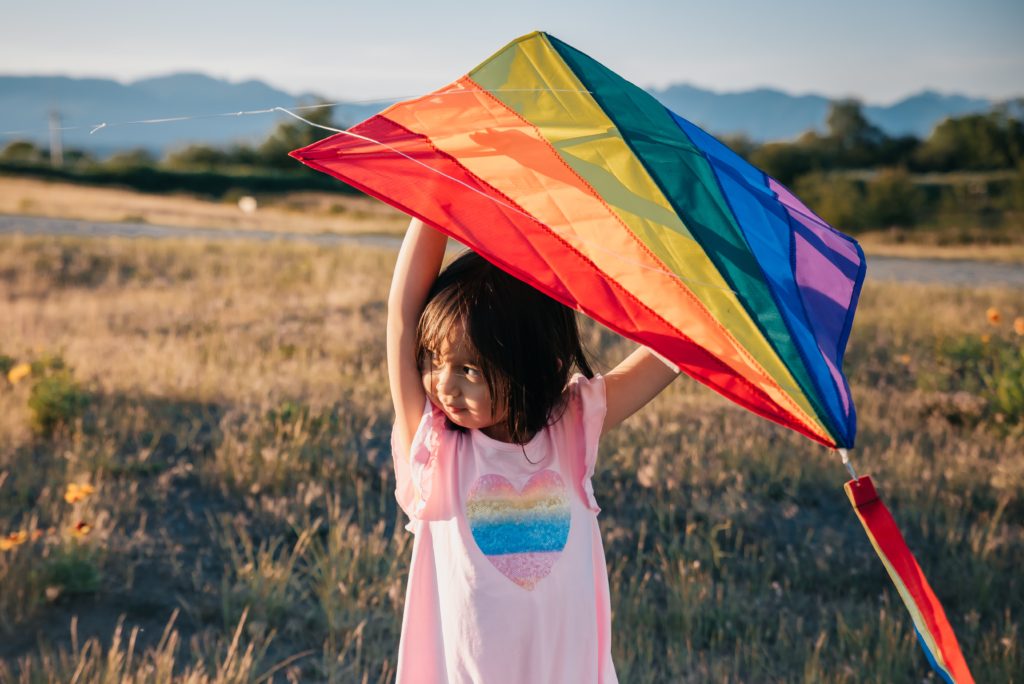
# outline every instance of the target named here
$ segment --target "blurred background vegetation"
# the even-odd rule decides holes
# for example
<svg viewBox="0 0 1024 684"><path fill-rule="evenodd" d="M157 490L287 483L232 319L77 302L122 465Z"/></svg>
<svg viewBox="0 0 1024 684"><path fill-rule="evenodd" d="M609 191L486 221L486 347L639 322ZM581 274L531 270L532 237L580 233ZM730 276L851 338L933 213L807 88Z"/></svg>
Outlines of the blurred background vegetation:
<svg viewBox="0 0 1024 684"><path fill-rule="evenodd" d="M831 224L850 234L884 230L893 241L924 241L939 244L1005 244L1021 242L1024 228L1024 130L1019 103L1005 103L989 112L944 119L925 140L912 136L891 137L868 120L855 99L832 103L825 133L810 131L791 141L759 144L741 136L723 139L731 148L792 190ZM65 150L61 167L53 166L47 150L27 141L11 141L0 152L0 173L24 175L92 184L114 185L152 192L188 192L219 200L247 194L318 190L353 194L357 192L324 174L312 173L288 156L288 152L326 136L328 132L298 121L281 122L261 144L222 148L196 144L179 148L158 159L146 150L126 150L101 160L81 150ZM310 109L308 120L324 125L332 125L332 106Z"/></svg>
<svg viewBox="0 0 1024 684"><path fill-rule="evenodd" d="M0 174L26 176L96 185L109 185L156 193L184 192L215 199L236 199L242 195L283 193L306 190L315 190L349 194L360 194L353 189L324 174L310 172L297 161L288 156L288 152L328 136L329 132L299 121L281 122L263 142L255 146L237 144L224 148L194 143L171 151L161 159L143 148L124 150L102 159L80 149L64 149L62 163L58 166L53 165L48 149L26 140L11 141L0 152ZM307 111L305 118L314 123L332 127L332 107L325 106Z"/></svg>

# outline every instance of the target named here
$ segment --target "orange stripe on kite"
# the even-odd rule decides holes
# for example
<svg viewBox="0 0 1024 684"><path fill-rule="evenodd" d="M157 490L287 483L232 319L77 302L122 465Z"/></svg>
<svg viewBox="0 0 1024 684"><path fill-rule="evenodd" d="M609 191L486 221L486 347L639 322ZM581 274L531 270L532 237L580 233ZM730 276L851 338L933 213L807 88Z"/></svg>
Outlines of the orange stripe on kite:
<svg viewBox="0 0 1024 684"><path fill-rule="evenodd" d="M973 684L974 680L968 668L956 638L943 609L885 505L880 499L869 475L845 483L845 490L863 527L912 617L921 645L934 669L948 681L954 684Z"/></svg>

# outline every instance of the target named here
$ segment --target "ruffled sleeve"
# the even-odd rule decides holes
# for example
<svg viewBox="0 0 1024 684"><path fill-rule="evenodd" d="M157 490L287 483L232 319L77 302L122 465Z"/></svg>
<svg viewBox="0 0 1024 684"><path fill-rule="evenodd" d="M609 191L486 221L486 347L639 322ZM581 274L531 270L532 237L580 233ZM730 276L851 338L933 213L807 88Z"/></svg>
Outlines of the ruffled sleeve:
<svg viewBox="0 0 1024 684"><path fill-rule="evenodd" d="M441 436L444 429L444 414L426 398L422 415L410 447L410 454L401 453L396 437L396 427L392 431L391 444L396 480L396 498L400 507L413 520L422 518L431 497L432 482L436 468Z"/></svg>
<svg viewBox="0 0 1024 684"><path fill-rule="evenodd" d="M596 464L599 444L607 409L605 383L603 376L597 375L590 379L580 374L575 374L569 382L570 400L569 412L572 416L572 425L567 427L575 430L578 443L579 465L580 478L579 485L587 507L596 513L601 510L595 499L592 482Z"/></svg>

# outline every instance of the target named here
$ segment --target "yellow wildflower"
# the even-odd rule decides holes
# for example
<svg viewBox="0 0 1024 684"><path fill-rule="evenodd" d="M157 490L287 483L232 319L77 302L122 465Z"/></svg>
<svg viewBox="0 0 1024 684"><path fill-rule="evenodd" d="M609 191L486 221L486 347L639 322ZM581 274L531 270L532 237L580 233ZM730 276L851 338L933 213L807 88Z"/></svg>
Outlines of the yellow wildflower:
<svg viewBox="0 0 1024 684"><path fill-rule="evenodd" d="M1024 317L1018 317L1014 320L1013 327L1016 334L1020 336L1024 336Z"/></svg>
<svg viewBox="0 0 1024 684"><path fill-rule="evenodd" d="M983 344L989 344L991 340L991 336L989 334L985 333L980 336L980 339Z"/></svg>
<svg viewBox="0 0 1024 684"><path fill-rule="evenodd" d="M84 521L79 521L71 530L72 535L77 538L83 538L89 534L92 528L90 524Z"/></svg>
<svg viewBox="0 0 1024 684"><path fill-rule="evenodd" d="M997 325L1001 322L1001 317L1000 313L998 309L994 307L987 308L986 314L988 322L992 325Z"/></svg>
<svg viewBox="0 0 1024 684"><path fill-rule="evenodd" d="M7 551L15 547L24 543L28 540L28 533L24 530L16 532L12 532L3 537L0 537L0 551Z"/></svg>
<svg viewBox="0 0 1024 684"><path fill-rule="evenodd" d="M89 484L85 484L69 483L64 496L66 502L73 504L86 498L95 491L93 486Z"/></svg>
<svg viewBox="0 0 1024 684"><path fill-rule="evenodd" d="M30 374L31 370L30 364L26 363L19 363L9 369L7 376L8 380L12 385L16 384Z"/></svg>

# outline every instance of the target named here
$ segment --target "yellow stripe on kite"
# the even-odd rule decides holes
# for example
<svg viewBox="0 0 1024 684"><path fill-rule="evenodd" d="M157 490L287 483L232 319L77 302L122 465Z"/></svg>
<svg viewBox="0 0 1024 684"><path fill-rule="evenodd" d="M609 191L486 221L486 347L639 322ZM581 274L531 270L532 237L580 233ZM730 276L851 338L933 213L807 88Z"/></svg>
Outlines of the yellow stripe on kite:
<svg viewBox="0 0 1024 684"><path fill-rule="evenodd" d="M688 229L611 121L542 34L531 34L502 50L471 72L470 77L538 130L572 169L583 178L618 216L623 224L684 282L710 312L728 330L763 374L771 377L774 388L754 377L748 378L816 432L832 440L801 387Z"/></svg>

